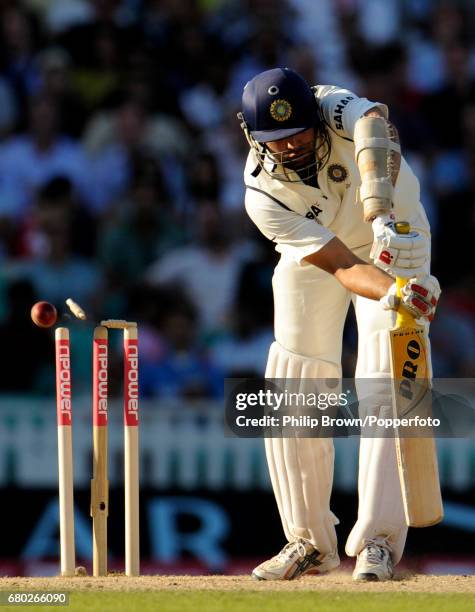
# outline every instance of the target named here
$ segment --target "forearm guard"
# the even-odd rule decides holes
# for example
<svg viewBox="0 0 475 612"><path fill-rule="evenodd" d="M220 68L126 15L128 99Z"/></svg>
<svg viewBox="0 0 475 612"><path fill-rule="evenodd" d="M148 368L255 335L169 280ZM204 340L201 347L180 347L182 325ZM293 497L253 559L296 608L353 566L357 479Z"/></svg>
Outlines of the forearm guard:
<svg viewBox="0 0 475 612"><path fill-rule="evenodd" d="M391 150L400 153L400 145L392 140L387 121L383 117L363 116L356 122L354 134L355 156L362 182L359 191L359 199L363 203L364 219L368 223L377 216L389 214L392 208L393 194L393 186L390 173L390 162Z"/></svg>

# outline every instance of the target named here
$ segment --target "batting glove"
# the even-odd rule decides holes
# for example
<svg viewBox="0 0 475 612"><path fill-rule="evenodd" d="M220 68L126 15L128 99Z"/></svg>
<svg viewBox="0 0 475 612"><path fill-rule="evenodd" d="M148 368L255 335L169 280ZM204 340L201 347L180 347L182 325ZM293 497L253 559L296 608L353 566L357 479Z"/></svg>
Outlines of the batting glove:
<svg viewBox="0 0 475 612"><path fill-rule="evenodd" d="M397 234L395 227L395 222L387 218L376 217L372 223L374 238L370 254L375 266L379 267L392 277L400 276L406 278L415 276L424 273L427 268L430 250L429 240L414 230L406 234Z"/></svg>
<svg viewBox="0 0 475 612"><path fill-rule="evenodd" d="M384 310L397 310L401 304L415 319L423 318L429 321L433 320L438 301L441 293L439 282L433 275L422 275L410 279L401 290L402 298L397 297L397 292L396 283L393 283L385 296L381 298L380 302Z"/></svg>

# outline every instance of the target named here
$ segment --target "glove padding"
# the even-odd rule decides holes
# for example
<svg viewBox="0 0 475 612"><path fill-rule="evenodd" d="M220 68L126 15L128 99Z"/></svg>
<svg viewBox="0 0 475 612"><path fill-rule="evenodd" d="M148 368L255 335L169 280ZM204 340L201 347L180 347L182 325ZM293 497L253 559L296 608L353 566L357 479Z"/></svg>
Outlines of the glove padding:
<svg viewBox="0 0 475 612"><path fill-rule="evenodd" d="M439 283L435 276L427 275L411 278L404 286L401 290L402 298L397 297L397 292L396 283L393 283L384 297L379 300L384 310L397 310L401 304L415 319L423 318L429 321L433 320L438 301L441 292Z"/></svg>
<svg viewBox="0 0 475 612"><path fill-rule="evenodd" d="M388 218L376 217L372 223L374 238L370 254L375 266L383 270L392 277L398 276L407 278L426 273L430 249L429 240L414 230L406 234L397 234L395 227L395 222Z"/></svg>

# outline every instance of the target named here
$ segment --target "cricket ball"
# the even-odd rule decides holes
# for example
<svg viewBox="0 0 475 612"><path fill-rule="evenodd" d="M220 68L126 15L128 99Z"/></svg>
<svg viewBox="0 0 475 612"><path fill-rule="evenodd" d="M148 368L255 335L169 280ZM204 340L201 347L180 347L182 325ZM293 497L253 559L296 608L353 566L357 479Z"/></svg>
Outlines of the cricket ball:
<svg viewBox="0 0 475 612"><path fill-rule="evenodd" d="M32 306L31 313L31 317L33 322L38 326L42 328L48 328L52 326L56 323L57 319L57 311L54 305L48 302L44 301L39 301Z"/></svg>

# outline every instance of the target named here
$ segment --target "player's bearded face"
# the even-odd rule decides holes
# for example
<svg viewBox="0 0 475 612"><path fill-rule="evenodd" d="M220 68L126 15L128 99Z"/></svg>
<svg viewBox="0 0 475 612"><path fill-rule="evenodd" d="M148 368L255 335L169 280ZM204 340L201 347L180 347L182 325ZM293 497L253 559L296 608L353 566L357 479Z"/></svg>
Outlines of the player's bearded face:
<svg viewBox="0 0 475 612"><path fill-rule="evenodd" d="M265 142L267 147L275 161L292 170L301 170L313 163L315 156L315 132L314 128L310 128L293 136L274 141Z"/></svg>

